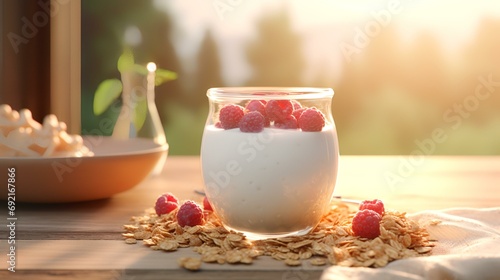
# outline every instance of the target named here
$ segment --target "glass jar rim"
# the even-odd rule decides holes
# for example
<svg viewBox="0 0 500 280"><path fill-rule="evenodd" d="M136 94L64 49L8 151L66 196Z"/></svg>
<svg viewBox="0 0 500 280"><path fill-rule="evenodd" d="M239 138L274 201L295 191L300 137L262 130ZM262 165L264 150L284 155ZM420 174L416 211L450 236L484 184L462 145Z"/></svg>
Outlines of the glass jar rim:
<svg viewBox="0 0 500 280"><path fill-rule="evenodd" d="M251 99L261 99L265 100L274 99L307 99L328 98L332 98L334 94L334 90L330 88L302 87L220 87L207 89L207 97L211 98Z"/></svg>

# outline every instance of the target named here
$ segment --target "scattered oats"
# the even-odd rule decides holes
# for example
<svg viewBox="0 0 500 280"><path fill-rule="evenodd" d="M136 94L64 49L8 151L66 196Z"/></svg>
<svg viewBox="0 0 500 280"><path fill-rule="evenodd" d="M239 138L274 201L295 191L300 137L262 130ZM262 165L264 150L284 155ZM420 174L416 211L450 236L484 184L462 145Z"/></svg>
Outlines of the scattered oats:
<svg viewBox="0 0 500 280"><path fill-rule="evenodd" d="M158 244L159 248L165 251L175 251L179 247L179 243L177 241L173 240L171 240L165 239Z"/></svg>
<svg viewBox="0 0 500 280"><path fill-rule="evenodd" d="M234 264L235 263L237 263L241 261L243 255L238 251L226 251L226 253L225 258L226 262Z"/></svg>
<svg viewBox="0 0 500 280"><path fill-rule="evenodd" d="M147 246L154 246L157 244L151 239L145 239L144 241L143 239L143 244Z"/></svg>
<svg viewBox="0 0 500 280"><path fill-rule="evenodd" d="M326 264L326 259L322 258L313 258L312 260L311 258L310 264L316 266L322 266Z"/></svg>
<svg viewBox="0 0 500 280"><path fill-rule="evenodd" d="M233 242L239 242L243 240L244 236L237 234L233 233L229 233L231 234L228 234L226 238L230 241Z"/></svg>
<svg viewBox="0 0 500 280"><path fill-rule="evenodd" d="M124 225L124 228L126 231L133 232L137 231L139 228L138 226L132 225Z"/></svg>
<svg viewBox="0 0 500 280"><path fill-rule="evenodd" d="M122 236L125 238L132 238L136 239L134 237L134 233L128 232L126 233L122 233Z"/></svg>
<svg viewBox="0 0 500 280"><path fill-rule="evenodd" d="M381 233L379 237L372 239L359 238L352 234L351 225L355 212L351 210L347 204L340 202L333 202L330 210L314 230L304 236L294 236L253 241L247 240L242 234L230 231L224 228L216 216L207 212L205 224L191 227L180 227L176 221L176 211L158 217L153 209L147 209L144 215L131 218L131 224L123 226L125 231L122 235L126 244L135 244L139 239L145 245L154 250L175 251L179 248L191 247L201 258L179 258L179 265L189 270L199 270L202 262L209 263L250 264L261 255L269 256L284 263L289 266L302 266L302 260L309 260L310 264L316 266L331 264L343 266L366 267L382 267L397 259L430 255L436 240L431 240L425 227L406 217L406 213L387 210L382 218L380 227ZM438 225L440 221L427 222L429 226Z"/></svg>
<svg viewBox="0 0 500 280"><path fill-rule="evenodd" d="M126 244L136 244L137 242L138 241L134 238L126 238L125 241Z"/></svg>
<svg viewBox="0 0 500 280"><path fill-rule="evenodd" d="M291 266L300 266L302 264L300 260L286 259L285 258L284 262L286 265Z"/></svg>
<svg viewBox="0 0 500 280"><path fill-rule="evenodd" d="M151 237L151 232L145 231L136 231L138 232L134 232L134 238L138 240L140 240L147 239Z"/></svg>
<svg viewBox="0 0 500 280"><path fill-rule="evenodd" d="M287 247L291 249L296 249L310 244L314 241L313 240L309 240L305 239L307 240L303 240L299 242L289 243L288 243Z"/></svg>
<svg viewBox="0 0 500 280"><path fill-rule="evenodd" d="M415 250L417 252L420 254L424 254L429 252L433 249L430 247L416 247Z"/></svg>
<svg viewBox="0 0 500 280"><path fill-rule="evenodd" d="M179 259L179 265L184 268L189 270L196 271L200 269L202 262L199 258L185 257Z"/></svg>
<svg viewBox="0 0 500 280"><path fill-rule="evenodd" d="M437 219L434 219L430 221L429 224L429 225L434 226L440 224L441 224L442 221Z"/></svg>

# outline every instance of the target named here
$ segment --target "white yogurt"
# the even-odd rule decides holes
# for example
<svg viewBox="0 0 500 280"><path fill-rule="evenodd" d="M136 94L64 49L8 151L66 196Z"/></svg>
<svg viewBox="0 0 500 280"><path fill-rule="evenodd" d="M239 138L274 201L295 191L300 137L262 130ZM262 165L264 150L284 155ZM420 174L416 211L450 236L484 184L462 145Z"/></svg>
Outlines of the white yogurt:
<svg viewBox="0 0 500 280"><path fill-rule="evenodd" d="M217 215L226 227L243 232L254 238L306 233L317 225L329 205L336 181L338 158L338 145L335 127L330 125L324 127L322 132L304 132L300 130L292 130L272 128L265 128L261 133L243 133L239 129L223 130L210 125L206 127L204 132L201 153L201 160L206 193Z"/></svg>

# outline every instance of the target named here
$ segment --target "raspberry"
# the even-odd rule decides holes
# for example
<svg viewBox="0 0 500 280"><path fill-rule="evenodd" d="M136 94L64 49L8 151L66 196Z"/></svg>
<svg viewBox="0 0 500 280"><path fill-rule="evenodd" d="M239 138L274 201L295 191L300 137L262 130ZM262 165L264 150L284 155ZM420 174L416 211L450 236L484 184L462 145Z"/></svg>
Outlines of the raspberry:
<svg viewBox="0 0 500 280"><path fill-rule="evenodd" d="M298 124L296 119L293 115L289 115L285 120L274 121L276 122L274 124L276 128L285 129L296 129L298 128Z"/></svg>
<svg viewBox="0 0 500 280"><path fill-rule="evenodd" d="M307 108L301 108L299 109L295 109L292 114L296 119L296 120L300 120L299 119L301 115Z"/></svg>
<svg viewBox="0 0 500 280"><path fill-rule="evenodd" d="M352 228L354 235L364 238L368 238L373 239L380 235L380 226L381 216L377 212L368 209L364 209L357 212L352 221Z"/></svg>
<svg viewBox="0 0 500 280"><path fill-rule="evenodd" d="M227 129L237 128L244 114L244 108L238 105L230 104L228 104L221 108L219 115L219 119L221 123L222 127L222 128Z"/></svg>
<svg viewBox="0 0 500 280"><path fill-rule="evenodd" d="M314 108L309 108L305 110L304 110L300 116L298 120L299 127L304 131L321 131L323 127L325 124L325 119L323 115L318 109Z"/></svg>
<svg viewBox="0 0 500 280"><path fill-rule="evenodd" d="M291 101L289 100L271 100L267 102L266 107L267 116L271 121L284 120L290 115L292 114L293 110L293 105Z"/></svg>
<svg viewBox="0 0 500 280"><path fill-rule="evenodd" d="M178 223L181 227L188 226L202 225L205 222L204 219L203 211L194 201L188 200L181 205L177 213L177 221Z"/></svg>
<svg viewBox="0 0 500 280"><path fill-rule="evenodd" d="M240 131L245 132L259 132L263 130L264 128L265 123L265 119L263 115L259 112L257 111L253 111L244 115L240 122Z"/></svg>
<svg viewBox="0 0 500 280"><path fill-rule="evenodd" d="M203 200L203 206L204 210L209 211L213 211L213 209L207 197L205 196Z"/></svg>
<svg viewBox="0 0 500 280"><path fill-rule="evenodd" d="M255 111L261 112L260 113L265 116L266 115L266 111L264 103L261 102L263 101L257 100L252 100L245 106L245 110L248 112Z"/></svg>
<svg viewBox="0 0 500 280"><path fill-rule="evenodd" d="M178 200L173 194L169 193L165 193L157 198L155 206L155 210L158 216L169 213L174 210L178 207Z"/></svg>
<svg viewBox="0 0 500 280"><path fill-rule="evenodd" d="M384 205L382 201L378 199L373 199L375 200L366 200L362 202L359 208L359 210L361 210L368 209L376 212L380 215L383 216L385 212Z"/></svg>
<svg viewBox="0 0 500 280"><path fill-rule="evenodd" d="M296 110L298 110L302 108L301 102L300 104L299 102L295 100L291 100L293 107L294 112Z"/></svg>
<svg viewBox="0 0 500 280"><path fill-rule="evenodd" d="M217 128L222 128L222 125L220 121L217 121L214 126Z"/></svg>
<svg viewBox="0 0 500 280"><path fill-rule="evenodd" d="M264 117L265 120L264 127L269 127L270 125L270 121L268 117L267 116L265 105L267 102L264 100L252 100L247 104L245 108L245 112L249 112L256 111L260 112Z"/></svg>

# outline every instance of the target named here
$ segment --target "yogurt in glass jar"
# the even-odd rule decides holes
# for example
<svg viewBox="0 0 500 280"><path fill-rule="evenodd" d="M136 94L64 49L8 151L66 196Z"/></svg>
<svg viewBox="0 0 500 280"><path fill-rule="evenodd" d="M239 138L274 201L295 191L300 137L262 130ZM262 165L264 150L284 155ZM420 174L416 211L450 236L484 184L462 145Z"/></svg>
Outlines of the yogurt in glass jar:
<svg viewBox="0 0 500 280"><path fill-rule="evenodd" d="M338 165L338 144L335 126L331 112L333 90L326 88L263 88L242 87L238 88L213 88L208 90L209 112L203 135L201 150L201 160L205 191L215 213L226 228L245 234L248 239L259 239L306 234L318 224L329 207L336 181Z"/></svg>

